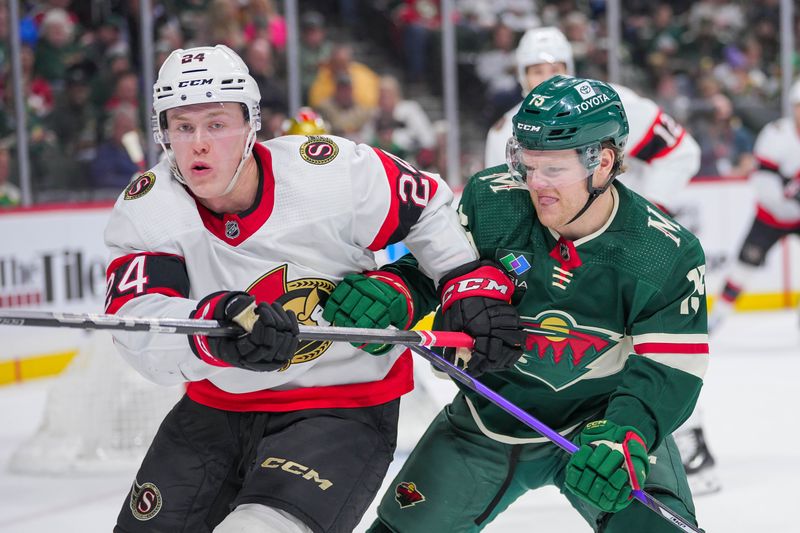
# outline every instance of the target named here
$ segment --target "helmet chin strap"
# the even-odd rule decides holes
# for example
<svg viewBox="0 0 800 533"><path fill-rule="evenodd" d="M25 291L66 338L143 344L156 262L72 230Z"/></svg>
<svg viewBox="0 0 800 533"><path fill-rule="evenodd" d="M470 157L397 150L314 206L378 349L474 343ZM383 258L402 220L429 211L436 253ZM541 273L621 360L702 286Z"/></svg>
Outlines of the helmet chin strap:
<svg viewBox="0 0 800 533"><path fill-rule="evenodd" d="M252 152L252 150L256 137L256 129L251 125L250 131L246 142L246 146L243 152L242 157L228 185L221 195L224 196L231 192L235 186L242 170L245 162Z"/></svg>
<svg viewBox="0 0 800 533"><path fill-rule="evenodd" d="M584 205L572 219L566 225L570 224L573 222L586 212L596 199L604 192L605 192L614 180L616 176L612 176L603 187L594 187L592 184L593 172L587 176L587 188L589 193L589 197Z"/></svg>

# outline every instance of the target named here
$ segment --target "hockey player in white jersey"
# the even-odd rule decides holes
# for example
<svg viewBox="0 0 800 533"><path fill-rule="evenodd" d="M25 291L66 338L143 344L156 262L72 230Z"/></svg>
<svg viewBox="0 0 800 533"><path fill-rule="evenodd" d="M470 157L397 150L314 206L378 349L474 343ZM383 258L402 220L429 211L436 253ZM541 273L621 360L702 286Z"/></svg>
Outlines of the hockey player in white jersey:
<svg viewBox="0 0 800 533"><path fill-rule="evenodd" d="M452 193L438 176L424 173L386 152L337 137L287 135L262 143L254 142L260 125L259 89L239 55L222 45L174 51L161 66L154 89L154 135L168 157L133 181L118 198L104 235L112 258L107 270L107 312L130 316L207 318L241 326L246 332L235 338L115 332L115 342L124 358L147 378L162 384L186 383L186 394L164 420L140 468L118 518L115 532L322 533L352 531L379 489L395 448L399 397L413 388L411 355L402 347L389 347L376 356L347 343L298 340L298 324L326 324L322 309L334 293L339 311L358 301L359 290L379 290L394 313L377 325L403 327L436 305L435 295L415 290L414 275L401 262L376 269L373 252L401 239L412 250L427 275L435 281L475 261L476 254L450 205ZM519 330L519 316L507 302L498 302L493 314L483 311L474 317L488 339L505 328L513 334ZM472 268L470 277L496 289L461 295L466 301L505 300L498 289L511 283L498 268ZM520 346L493 339L500 349L482 358L487 366L520 356ZM347 276L352 282L335 286Z"/></svg>
<svg viewBox="0 0 800 533"><path fill-rule="evenodd" d="M640 96L626 87L614 85L627 112L630 124L630 133L625 151L627 170L620 178L626 185L663 209L674 211L674 193L683 189L700 168L700 147L687 131L651 100ZM574 75L574 63L571 45L561 31L553 26L528 30L521 39L516 52L517 72L524 96L542 82L557 74ZM488 132L485 147L485 166L490 167L504 164L506 143L512 134L512 118L520 108L516 105L506 113Z"/></svg>
<svg viewBox="0 0 800 533"><path fill-rule="evenodd" d="M767 254L780 239L792 234L800 235L800 133L800 80L796 80L790 90L789 97L793 110L792 116L780 118L769 123L758 134L754 148L757 167L750 176L755 189L757 202L755 216L750 229L740 249L738 257L727 278L722 292L716 300L709 321L709 331L716 331L733 310L736 301L754 273L764 265Z"/></svg>
<svg viewBox="0 0 800 533"><path fill-rule="evenodd" d="M614 85L626 111L629 121L630 131L625 150L626 171L618 178L626 185L655 204L670 215L676 211L675 194L683 189L700 168L700 147L686 130L654 102L623 86ZM574 75L574 62L571 44L560 30L554 27L542 27L528 30L521 39L516 50L517 74L524 96L539 84L557 74ZM717 490L719 486L713 471L714 460L705 444L699 411L674 434L679 444L690 484L696 494ZM516 105L497 121L487 134L485 149L485 166L489 167L506 164L506 145L512 134L512 117L518 112L520 105Z"/></svg>

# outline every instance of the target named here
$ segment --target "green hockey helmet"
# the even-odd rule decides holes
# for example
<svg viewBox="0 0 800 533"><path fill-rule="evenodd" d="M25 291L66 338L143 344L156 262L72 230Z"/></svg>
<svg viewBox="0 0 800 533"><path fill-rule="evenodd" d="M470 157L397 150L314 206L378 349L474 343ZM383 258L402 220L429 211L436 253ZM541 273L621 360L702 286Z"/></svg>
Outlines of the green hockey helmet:
<svg viewBox="0 0 800 533"><path fill-rule="evenodd" d="M509 168L515 177L524 179L524 169L520 165L520 149L542 151L553 150L576 149L588 171L592 171L599 164L600 144L605 141L609 141L620 150L624 150L629 130L628 121L618 93L608 84L601 81L558 75L538 85L526 97L512 120L513 136L509 141L507 149Z"/></svg>

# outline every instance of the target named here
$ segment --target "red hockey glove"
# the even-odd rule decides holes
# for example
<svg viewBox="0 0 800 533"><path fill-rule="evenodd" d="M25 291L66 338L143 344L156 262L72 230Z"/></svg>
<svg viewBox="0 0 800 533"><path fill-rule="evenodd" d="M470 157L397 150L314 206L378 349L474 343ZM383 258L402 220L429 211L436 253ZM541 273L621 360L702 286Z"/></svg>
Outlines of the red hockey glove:
<svg viewBox="0 0 800 533"><path fill-rule="evenodd" d="M200 301L190 318L216 319L223 325L239 325L247 332L237 337L209 337L198 335L189 335L189 343L195 355L209 364L216 366L232 366L259 372L276 370L282 368L291 360L298 346L298 325L294 312L285 310L277 303L269 304L261 303L256 307L254 297L244 292L223 291L209 295Z"/></svg>
<svg viewBox="0 0 800 533"><path fill-rule="evenodd" d="M475 377L485 372L509 369L521 357L524 335L517 310L510 302L515 287L510 279L491 261L476 261L453 270L440 281L442 300L441 311L442 329L450 331L462 331L475 338L475 345L464 370ZM456 364L456 353L454 349L446 349L443 354L451 362Z"/></svg>

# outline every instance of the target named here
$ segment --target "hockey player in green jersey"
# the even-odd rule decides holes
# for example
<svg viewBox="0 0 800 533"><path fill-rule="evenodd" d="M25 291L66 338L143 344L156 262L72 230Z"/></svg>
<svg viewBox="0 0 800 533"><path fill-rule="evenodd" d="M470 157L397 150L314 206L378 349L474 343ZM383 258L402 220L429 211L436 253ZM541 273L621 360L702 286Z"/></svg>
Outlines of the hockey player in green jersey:
<svg viewBox="0 0 800 533"><path fill-rule="evenodd" d="M480 381L580 445L571 457L476 393L464 388L432 423L382 499L371 532L432 533L480 531L526 491L554 484L596 532L670 533L675 527L640 504L631 505L631 488L643 488L695 524L695 511L680 457L670 434L691 414L700 390L708 359L703 249L696 237L614 178L624 170L622 157L629 124L615 89L602 82L558 75L533 89L513 119L514 133L507 146L507 164L487 169L469 179L459 207L460 219L482 258L501 263L516 285L512 302L518 309L526 334L523 357L509 368L483 374ZM451 326L445 304L436 319L440 328Z"/></svg>

